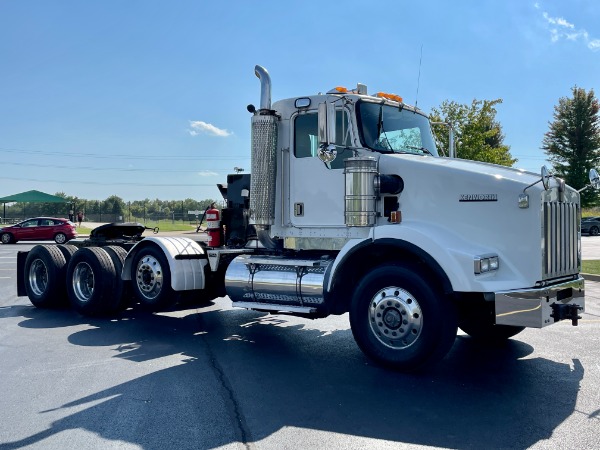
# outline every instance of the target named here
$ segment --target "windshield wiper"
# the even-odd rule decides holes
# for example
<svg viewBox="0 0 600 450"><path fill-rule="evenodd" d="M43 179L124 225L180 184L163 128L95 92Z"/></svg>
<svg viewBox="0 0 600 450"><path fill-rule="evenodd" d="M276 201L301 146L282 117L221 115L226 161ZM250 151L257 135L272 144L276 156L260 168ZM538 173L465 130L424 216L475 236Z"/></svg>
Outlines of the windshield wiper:
<svg viewBox="0 0 600 450"><path fill-rule="evenodd" d="M406 145L403 146L406 148L408 148L423 151L421 152L426 153L432 156L434 156L433 153L426 148L425 147L421 147Z"/></svg>

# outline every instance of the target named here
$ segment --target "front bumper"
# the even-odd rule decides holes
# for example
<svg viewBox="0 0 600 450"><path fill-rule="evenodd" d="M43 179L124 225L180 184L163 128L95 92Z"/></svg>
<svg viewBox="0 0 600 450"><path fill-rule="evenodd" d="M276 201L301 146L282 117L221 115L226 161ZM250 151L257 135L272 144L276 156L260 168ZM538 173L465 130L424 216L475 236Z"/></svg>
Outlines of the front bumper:
<svg viewBox="0 0 600 450"><path fill-rule="evenodd" d="M540 328L550 325L562 319L571 319L574 325L577 325L578 312L584 312L585 298L584 279L580 276L578 279L542 288L495 292L495 324L500 325L521 326L525 327Z"/></svg>

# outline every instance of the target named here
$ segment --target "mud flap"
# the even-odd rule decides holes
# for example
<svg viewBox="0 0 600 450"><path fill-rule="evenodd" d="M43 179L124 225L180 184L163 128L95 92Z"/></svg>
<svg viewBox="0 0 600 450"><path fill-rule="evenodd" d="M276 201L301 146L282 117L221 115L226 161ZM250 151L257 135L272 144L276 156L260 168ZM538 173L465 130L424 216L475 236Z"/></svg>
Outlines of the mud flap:
<svg viewBox="0 0 600 450"><path fill-rule="evenodd" d="M18 251L17 254L17 296L27 296L25 285L25 279L24 275L25 269L25 262L29 251Z"/></svg>

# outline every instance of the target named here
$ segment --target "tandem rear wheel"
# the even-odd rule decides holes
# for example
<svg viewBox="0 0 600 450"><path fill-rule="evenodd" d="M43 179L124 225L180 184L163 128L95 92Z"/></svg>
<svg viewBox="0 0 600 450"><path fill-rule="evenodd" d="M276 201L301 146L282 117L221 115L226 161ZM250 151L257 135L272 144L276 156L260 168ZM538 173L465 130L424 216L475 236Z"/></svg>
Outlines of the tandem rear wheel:
<svg viewBox="0 0 600 450"><path fill-rule="evenodd" d="M104 248L96 247L86 247L78 250L72 257L67 268L67 292L72 308L85 316L98 316L112 314L118 310L121 301L120 276L117 272L112 258Z"/></svg>
<svg viewBox="0 0 600 450"><path fill-rule="evenodd" d="M171 286L171 274L169 265L165 256L161 250L153 246L147 246L139 251L135 256L131 269L132 288L135 296L143 308L152 311L159 311L167 308L173 305L176 299L175 292Z"/></svg>

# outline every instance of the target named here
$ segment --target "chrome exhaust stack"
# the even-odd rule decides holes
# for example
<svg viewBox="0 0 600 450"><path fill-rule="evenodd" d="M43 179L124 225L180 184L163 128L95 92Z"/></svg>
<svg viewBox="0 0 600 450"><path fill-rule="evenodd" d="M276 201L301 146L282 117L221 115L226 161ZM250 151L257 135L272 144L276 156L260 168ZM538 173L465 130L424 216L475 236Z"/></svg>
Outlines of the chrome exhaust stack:
<svg viewBox="0 0 600 450"><path fill-rule="evenodd" d="M257 64L254 72L261 82L261 98L260 109L254 112L251 121L252 146L251 151L251 183L250 206L250 223L255 225L260 242L267 248L274 248L275 242L270 238L268 230L275 220L275 193L277 162L277 139L278 129L277 118L271 107L271 80L267 70Z"/></svg>
<svg viewBox="0 0 600 450"><path fill-rule="evenodd" d="M266 69L261 66L257 65L255 67L255 74L259 79L261 83L261 93L260 110L271 110L271 79Z"/></svg>

